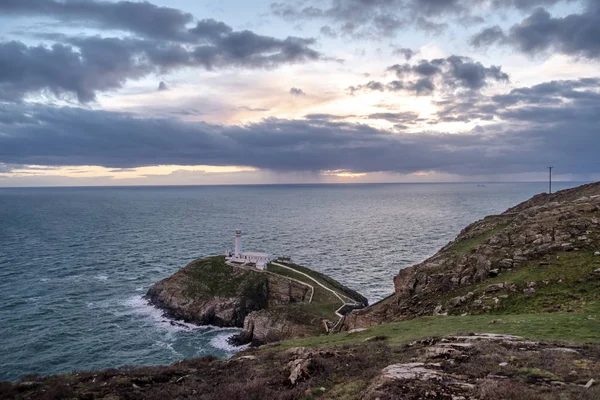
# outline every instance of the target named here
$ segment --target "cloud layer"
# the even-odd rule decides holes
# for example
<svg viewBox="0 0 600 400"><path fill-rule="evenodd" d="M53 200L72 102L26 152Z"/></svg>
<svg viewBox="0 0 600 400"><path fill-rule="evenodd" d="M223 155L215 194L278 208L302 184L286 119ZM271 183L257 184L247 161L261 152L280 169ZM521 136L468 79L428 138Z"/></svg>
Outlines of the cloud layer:
<svg viewBox="0 0 600 400"><path fill-rule="evenodd" d="M499 122L466 133L452 134L441 132L402 133L397 130L377 129L364 124L351 123L332 115L313 115L301 120L271 119L242 126L225 126L202 123L186 123L163 119L139 119L127 114L71 108L57 108L31 105L25 108L16 105L3 108L0 117L0 163L12 164L61 165L96 165L113 168L125 168L152 165L241 165L277 171L306 171L343 170L357 172L387 171L405 173L434 170L464 175L491 173L500 169L504 173L541 171L548 162L569 167L571 172L587 172L597 168L597 150L600 146L597 127L600 122L600 80L579 80L554 82L514 90L505 96L482 97L473 102L456 101L447 104L432 123L447 119L479 117L484 114ZM374 119L383 119L414 126L419 122L413 113L383 113L365 116ZM573 154L578 154L574 165Z"/></svg>
<svg viewBox="0 0 600 400"><path fill-rule="evenodd" d="M553 51L569 55L581 56L593 59L600 59L600 4L595 0L587 0L587 4L583 12L571 14L564 17L554 17L544 8L538 8L521 22L514 25L507 31L498 26L487 27L471 38L471 44L477 48L486 47L496 43L513 46L524 53L532 55Z"/></svg>
<svg viewBox="0 0 600 400"><path fill-rule="evenodd" d="M361 85L348 87L351 94L361 91L390 91L395 92L406 91L421 95L431 95L437 88L445 92L464 91L477 91L494 82L509 82L509 76L498 66L485 67L480 62L476 62L469 58L454 55L450 57L430 60L421 60L416 63L395 64L387 68L388 72L394 73L398 79L385 83L374 81Z"/></svg>
<svg viewBox="0 0 600 400"><path fill-rule="evenodd" d="M402 29L409 27L416 28L438 34L445 30L448 26L447 22L449 18L470 23L481 22L481 18L473 13L503 9L516 9L522 11L530 10L538 6L550 6L567 0L368 0L338 0L301 2L290 0L271 3L271 11L275 15L289 21L321 19L333 23L342 34L363 37L376 38L384 36L392 37ZM328 26L322 33L330 37L335 30Z"/></svg>
<svg viewBox="0 0 600 400"><path fill-rule="evenodd" d="M18 41L0 42L0 101L20 101L28 94L50 93L59 97L63 95L74 96L81 102L94 101L97 92L120 88L126 81L143 77L155 73L167 73L177 68L191 67L209 70L234 67L245 68L272 68L285 64L320 59L320 53L311 48L315 40L295 37L281 39L257 34L248 30L236 31L224 23L211 19L195 21L191 15L172 8L158 7L149 3L83 1L69 0L62 2L47 0L12 0L0 2L0 12L5 14L42 15L76 22L80 24L91 23L101 29L121 29L136 35L123 37L73 37L55 33L36 35L47 41L55 42L51 45L30 46Z"/></svg>

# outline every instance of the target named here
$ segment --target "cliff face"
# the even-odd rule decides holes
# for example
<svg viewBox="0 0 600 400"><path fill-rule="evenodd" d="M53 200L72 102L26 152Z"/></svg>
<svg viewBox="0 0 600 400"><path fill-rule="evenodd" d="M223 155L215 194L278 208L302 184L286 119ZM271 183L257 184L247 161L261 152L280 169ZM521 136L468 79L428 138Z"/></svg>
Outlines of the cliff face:
<svg viewBox="0 0 600 400"><path fill-rule="evenodd" d="M158 282L149 289L147 296L151 303L166 311L171 317L202 325L212 325L224 327L242 327L246 316L252 312L271 306L305 301L309 291L308 287L286 279L254 270L233 267L226 265L221 257L193 261L173 275Z"/></svg>
<svg viewBox="0 0 600 400"><path fill-rule="evenodd" d="M394 279L395 291L394 295L370 307L352 312L344 322L347 329L370 326L384 322L403 320L417 316L461 312L478 313L529 307L529 311L557 311L567 302L576 307L578 301L595 300L598 289L600 258L594 255L600 248L600 182L550 194L540 194L499 215L487 217L467 227L450 243L429 259L415 266L401 270ZM571 297L559 295L567 292Z"/></svg>

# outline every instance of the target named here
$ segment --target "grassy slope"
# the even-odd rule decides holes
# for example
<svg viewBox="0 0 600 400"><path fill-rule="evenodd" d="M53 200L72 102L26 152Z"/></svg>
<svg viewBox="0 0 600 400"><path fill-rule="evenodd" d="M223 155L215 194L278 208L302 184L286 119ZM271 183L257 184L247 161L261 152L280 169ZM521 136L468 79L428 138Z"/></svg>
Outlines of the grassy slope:
<svg viewBox="0 0 600 400"><path fill-rule="evenodd" d="M326 275L308 268L295 264L287 264L287 266L307 275L315 279L325 286L350 299L357 301L367 301L364 297L355 291L343 285L332 278ZM270 263L268 270L285 276L289 276L315 286L313 281L300 274L295 274L286 269L278 267Z"/></svg>
<svg viewBox="0 0 600 400"><path fill-rule="evenodd" d="M593 272L600 267L600 257L594 256L591 251L574 251L555 254L536 260L526 262L511 271L450 293L439 300L442 302L452 297L464 295L469 292L483 292L488 285L502 282L515 284L518 289L515 293L507 289L489 295L483 303L494 307L490 312L494 314L510 314L544 312L550 312L559 310L572 311L582 310L590 302L600 302L600 275ZM481 313L481 310L459 307L450 311L456 315L466 312L473 313ZM535 294L526 296L523 292L530 282L535 282ZM493 297L503 296L508 296L497 305L493 304Z"/></svg>
<svg viewBox="0 0 600 400"><path fill-rule="evenodd" d="M533 339L579 343L589 342L600 343L600 302L595 302L587 305L578 312L533 313L497 315L442 316L421 317L406 321L379 325L357 333L345 333L287 341L280 344L284 348L300 346L316 347L362 343L365 339L377 336L383 336L387 338L389 344L403 344L424 337L486 332L512 334Z"/></svg>

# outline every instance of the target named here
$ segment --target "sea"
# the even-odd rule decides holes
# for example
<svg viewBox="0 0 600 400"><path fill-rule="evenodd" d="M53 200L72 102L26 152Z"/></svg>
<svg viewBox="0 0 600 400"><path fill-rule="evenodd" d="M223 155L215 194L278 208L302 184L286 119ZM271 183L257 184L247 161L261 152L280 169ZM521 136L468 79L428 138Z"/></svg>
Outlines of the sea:
<svg viewBox="0 0 600 400"><path fill-rule="evenodd" d="M46 375L116 367L170 364L182 359L209 355L228 357L241 349L228 344L227 339L239 330L196 326L164 317L160 311L147 303L144 296L152 284L172 274L194 259L222 253L233 246L235 229L242 229L244 249L291 257L297 263L325 273L367 297L372 304L393 292L393 277L402 269L424 260L450 241L467 225L487 215L500 213L533 195L548 190L545 183L363 184L163 187L12 188L0 188L0 381L13 381L30 374ZM580 184L559 182L554 184L556 190Z"/></svg>

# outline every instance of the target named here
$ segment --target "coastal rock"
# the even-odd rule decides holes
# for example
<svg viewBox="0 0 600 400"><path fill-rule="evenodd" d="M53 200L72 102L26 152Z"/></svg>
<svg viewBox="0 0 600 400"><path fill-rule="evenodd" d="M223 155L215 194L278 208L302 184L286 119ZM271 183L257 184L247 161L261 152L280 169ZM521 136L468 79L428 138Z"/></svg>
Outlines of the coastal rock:
<svg viewBox="0 0 600 400"><path fill-rule="evenodd" d="M256 272L227 266L222 260L215 258L194 261L171 276L158 282L150 288L146 295L150 303L164 310L170 317L201 325L212 325L224 327L241 327L246 316L252 311L261 309L267 306L269 297L269 285L266 275Z"/></svg>
<svg viewBox="0 0 600 400"><path fill-rule="evenodd" d="M280 307L273 308L260 310L251 312L245 319L241 336L242 339L237 339L241 344L250 343L257 345L284 340L284 339L305 337L317 335L324 333L322 320L314 316L303 313L297 309L295 313L290 313Z"/></svg>
<svg viewBox="0 0 600 400"><path fill-rule="evenodd" d="M310 293L309 287L288 279L256 270L232 267L225 264L220 257L194 261L171 276L160 281L151 287L146 295L150 302L163 310L171 317L202 325L212 325L224 327L242 327L246 316L252 312L273 306L306 301Z"/></svg>

